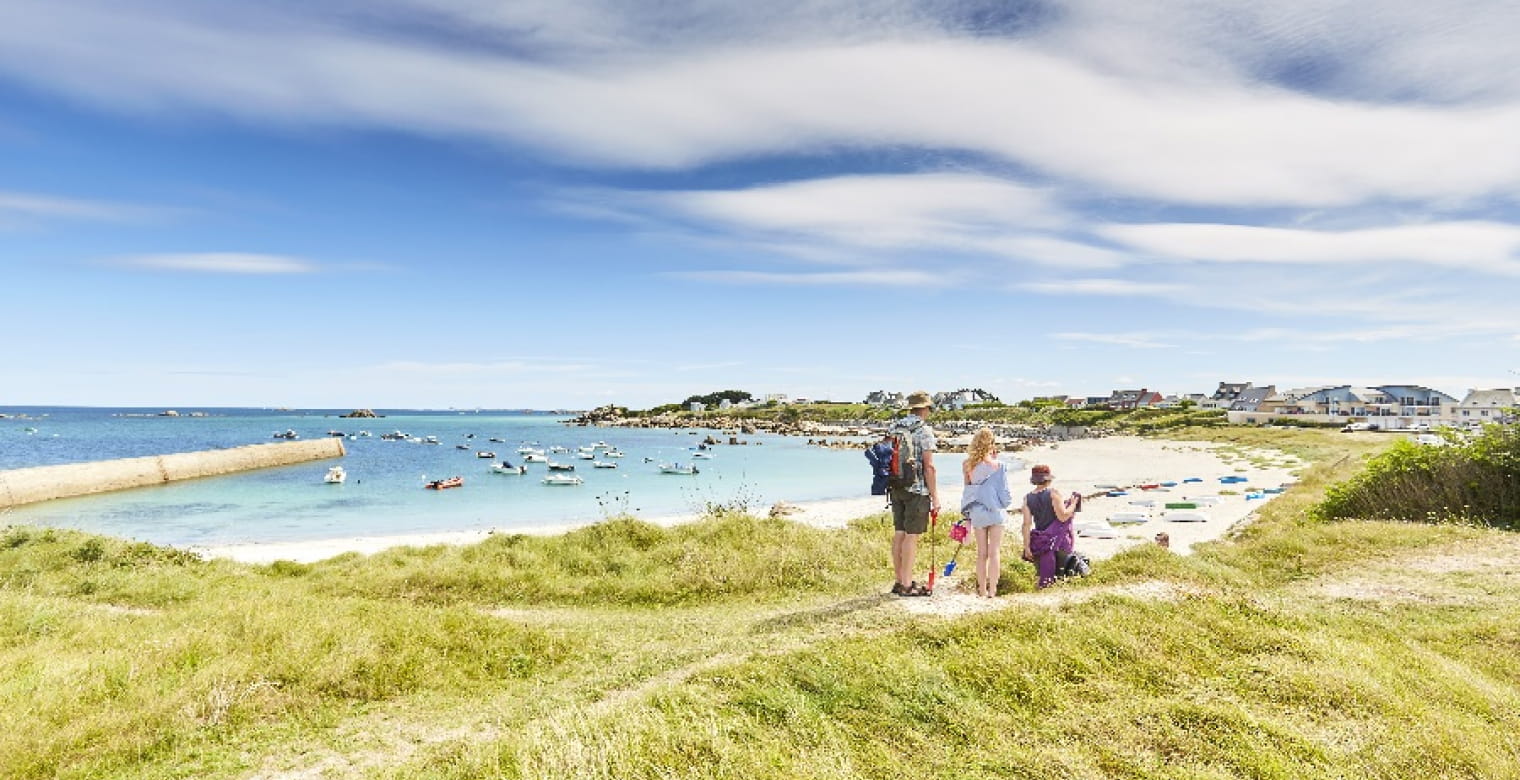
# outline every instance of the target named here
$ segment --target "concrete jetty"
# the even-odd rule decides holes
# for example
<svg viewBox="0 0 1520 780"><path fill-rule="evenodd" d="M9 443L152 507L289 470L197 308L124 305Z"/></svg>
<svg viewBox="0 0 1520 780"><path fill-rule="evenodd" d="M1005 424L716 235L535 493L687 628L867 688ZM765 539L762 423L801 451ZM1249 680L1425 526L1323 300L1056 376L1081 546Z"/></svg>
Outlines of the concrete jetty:
<svg viewBox="0 0 1520 780"><path fill-rule="evenodd" d="M252 445L223 449L37 467L0 471L0 509L47 500L162 484L169 482L307 462L344 456L346 452L341 438L328 438Z"/></svg>

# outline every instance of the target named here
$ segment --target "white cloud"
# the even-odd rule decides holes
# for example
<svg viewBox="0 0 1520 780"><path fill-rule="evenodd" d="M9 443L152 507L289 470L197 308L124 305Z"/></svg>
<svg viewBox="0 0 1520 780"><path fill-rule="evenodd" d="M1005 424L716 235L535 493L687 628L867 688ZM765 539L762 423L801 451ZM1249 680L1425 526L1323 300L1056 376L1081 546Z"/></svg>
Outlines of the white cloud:
<svg viewBox="0 0 1520 780"><path fill-rule="evenodd" d="M1103 333L1061 332L1049 334L1049 337L1061 341L1107 344L1142 349L1164 349L1177 348L1175 344L1166 343L1155 340L1151 335L1138 333Z"/></svg>
<svg viewBox="0 0 1520 780"><path fill-rule="evenodd" d="M15 218L59 219L95 221L126 222L148 218L162 211L156 208L94 200L63 198L29 193L0 191L0 224Z"/></svg>
<svg viewBox="0 0 1520 780"><path fill-rule="evenodd" d="M959 37L904 18L856 35L813 36L791 45L760 35L722 46L691 40L663 50L649 27L613 34L570 64L555 64L388 30L382 34L293 15L230 19L167 4L127 14L114 5L78 2L15 10L0 29L0 70L45 89L140 113L217 111L260 123L368 125L429 134L463 135L525 144L588 165L674 170L760 155L910 147L965 151L1023 165L1075 188L1189 204L1340 206L1373 200L1471 199L1520 192L1520 105L1515 96L1475 87L1489 98L1471 103L1381 103L1301 92L1265 81L1249 68L1251 42L1231 37L1224 3L1174 3L1140 17L1133 29L1099 25L1089 13L1022 38ZM1216 59L1241 66L1203 74L1188 68L1126 69L1066 40L1119 41L1118 51L1147 50L1146 36L1200 43L1224 30ZM1439 72L1497 71L1482 55L1497 50L1497 32L1473 55L1429 30L1408 61L1440 60ZM1360 38L1350 36L1322 42L1347 62ZM1189 23L1183 10L1210 10L1211 25ZM1413 35L1421 16L1409 14L1398 30ZM460 14L483 13L486 6L459 4ZM763 14L743 19L764 29Z"/></svg>
<svg viewBox="0 0 1520 780"><path fill-rule="evenodd" d="M848 176L808 180L737 190L684 191L649 195L678 212L747 229L803 233L849 243L893 246L918 244L956 234L1000 233L1012 229L1057 226L1066 220L1044 191L989 176L951 173L927 173L896 175Z"/></svg>
<svg viewBox="0 0 1520 780"><path fill-rule="evenodd" d="M833 272L809 272L799 273L737 270L713 270L667 273L668 277L737 285L900 287L944 287L955 283L948 275L906 270L884 270Z"/></svg>
<svg viewBox="0 0 1520 780"><path fill-rule="evenodd" d="M241 274L293 274L310 273L319 270L318 266L304 259L274 255L235 253L188 253L184 254L164 254L136 256L114 259L111 264L123 267L163 271L181 271L201 273Z"/></svg>
<svg viewBox="0 0 1520 780"><path fill-rule="evenodd" d="M1141 282L1118 279L1089 278L1057 282L1034 282L1017 285L1018 288L1034 292L1057 295L1125 296L1153 296L1172 295L1185 292L1188 288L1180 284Z"/></svg>
<svg viewBox="0 0 1520 780"><path fill-rule="evenodd" d="M1227 224L1164 224L1114 225L1098 229L1104 237L1160 258L1226 263L1252 262L1294 264L1386 263L1406 262L1455 267L1509 275L1520 273L1520 226L1489 222L1450 222L1342 231L1323 231Z"/></svg>

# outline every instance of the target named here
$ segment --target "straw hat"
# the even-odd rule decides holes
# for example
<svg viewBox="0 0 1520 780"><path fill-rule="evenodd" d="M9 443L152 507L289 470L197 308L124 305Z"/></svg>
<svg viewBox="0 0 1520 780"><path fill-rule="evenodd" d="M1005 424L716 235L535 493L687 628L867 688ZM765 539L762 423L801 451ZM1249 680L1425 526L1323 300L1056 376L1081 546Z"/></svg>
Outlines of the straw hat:
<svg viewBox="0 0 1520 780"><path fill-rule="evenodd" d="M921 408L929 408L933 406L930 394L926 391L917 391L907 395L907 408L910 410Z"/></svg>

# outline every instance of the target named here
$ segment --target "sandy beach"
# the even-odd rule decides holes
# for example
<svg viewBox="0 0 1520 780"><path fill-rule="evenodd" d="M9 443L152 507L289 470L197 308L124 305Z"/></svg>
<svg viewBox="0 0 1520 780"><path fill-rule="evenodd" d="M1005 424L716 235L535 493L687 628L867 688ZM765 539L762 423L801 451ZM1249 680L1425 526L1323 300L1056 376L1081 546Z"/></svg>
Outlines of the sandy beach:
<svg viewBox="0 0 1520 780"><path fill-rule="evenodd" d="M1086 496L1077 524L1101 523L1118 512L1142 512L1149 517L1142 525L1114 525L1114 538L1080 537L1076 548L1096 561L1136 544L1151 543L1157 531L1170 534L1172 550L1185 555L1197 543L1222 537L1231 527L1247 520L1253 511L1273 495L1248 501L1245 488L1274 488L1293 480L1291 473L1302 464L1276 451L1242 453L1226 446L1199 442L1181 442L1124 436L1077 440L1046 445L1004 456L1030 463L1051 465L1057 489L1065 493L1076 491ZM201 555L254 563L281 561L312 562L351 552L370 554L401 545L469 544L484 540L491 530L394 536L361 536L308 541L241 544L190 548ZM851 520L885 511L884 498L866 495L856 498L795 503L789 519L821 528L842 528ZM1203 522L1170 522L1161 504L1217 495L1219 503L1199 508L1208 519ZM948 512L958 509L961 491L958 485L942 485L941 501ZM1026 491L1027 470L1010 471L1010 487L1017 501ZM695 514L641 518L664 525L693 521ZM570 529L560 525L537 528L512 528L511 533L559 533ZM1127 488L1128 496L1105 497L1100 486ZM1233 475L1247 478L1247 482L1223 486L1218 478ZM1143 491L1137 486L1176 481L1175 487ZM1010 530L1017 534L1018 514L1012 512ZM1155 507L1138 506L1131 501L1155 501ZM1016 554L1012 540L1004 554ZM1186 478L1198 478L1202 482L1184 483Z"/></svg>

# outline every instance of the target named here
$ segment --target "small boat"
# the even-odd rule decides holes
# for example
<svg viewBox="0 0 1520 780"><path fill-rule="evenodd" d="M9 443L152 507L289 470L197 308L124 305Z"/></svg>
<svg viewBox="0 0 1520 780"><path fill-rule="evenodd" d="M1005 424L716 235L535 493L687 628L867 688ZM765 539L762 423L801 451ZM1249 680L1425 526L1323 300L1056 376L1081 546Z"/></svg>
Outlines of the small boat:
<svg viewBox="0 0 1520 780"><path fill-rule="evenodd" d="M1174 481L1165 481L1158 484L1162 487L1166 487L1168 488L1172 487L1177 487L1178 483Z"/></svg>
<svg viewBox="0 0 1520 780"><path fill-rule="evenodd" d="M1102 491L1120 490L1120 486L1115 484L1096 484L1094 486L1095 490Z"/></svg>
<svg viewBox="0 0 1520 780"><path fill-rule="evenodd" d="M594 460L592 464L594 468L607 469L614 469L618 467L618 463L599 460Z"/></svg>
<svg viewBox="0 0 1520 780"><path fill-rule="evenodd" d="M685 465L678 463L671 464L661 464L659 467L661 474L673 474L694 475L700 473L695 464Z"/></svg>
<svg viewBox="0 0 1520 780"><path fill-rule="evenodd" d="M1209 519L1206 514L1200 511L1184 511L1171 511L1167 512L1163 515L1163 519L1170 522L1205 522Z"/></svg>
<svg viewBox="0 0 1520 780"><path fill-rule="evenodd" d="M367 430L361 430L356 434L362 438L367 438L372 437L372 433Z"/></svg>
<svg viewBox="0 0 1520 780"><path fill-rule="evenodd" d="M460 487L464 484L463 478L459 476L455 476L449 478L434 480L427 483L425 487L429 489L439 490L451 488Z"/></svg>
<svg viewBox="0 0 1520 780"><path fill-rule="evenodd" d="M1104 495L1108 497L1120 497L1124 496L1129 495L1128 491L1122 490L1112 490L1105 493Z"/></svg>
<svg viewBox="0 0 1520 780"><path fill-rule="evenodd" d="M380 438L383 440L406 440L411 437L406 433L397 430L389 433L382 434Z"/></svg>
<svg viewBox="0 0 1520 780"><path fill-rule="evenodd" d="M1196 477L1188 477L1183 480L1184 483L1200 483L1204 481L1202 478Z"/></svg>
<svg viewBox="0 0 1520 780"><path fill-rule="evenodd" d="M492 464L491 471L495 473L507 475L522 475L527 473L526 466L522 465L513 466L509 466L505 464Z"/></svg>
<svg viewBox="0 0 1520 780"><path fill-rule="evenodd" d="M471 448L467 445L462 444L454 446L458 450L468 451Z"/></svg>
<svg viewBox="0 0 1520 780"><path fill-rule="evenodd" d="M299 438L298 434L292 429L288 429L283 432L277 432L273 434L273 438L293 440ZM29 432L33 432L36 430L31 428Z"/></svg>
<svg viewBox="0 0 1520 780"><path fill-rule="evenodd" d="M567 447L559 445L553 445L548 448L548 453L559 454L566 453L569 451Z"/></svg>
<svg viewBox="0 0 1520 780"><path fill-rule="evenodd" d="M1116 512L1108 516L1108 522L1112 525L1129 525L1146 523L1150 519L1148 513L1142 512Z"/></svg>
<svg viewBox="0 0 1520 780"><path fill-rule="evenodd" d="M1190 501L1184 502L1168 502L1163 505L1165 509L1198 509L1198 503Z"/></svg>
<svg viewBox="0 0 1520 780"><path fill-rule="evenodd" d="M1208 505L1216 505L1222 502L1221 496L1213 495L1205 495L1201 496L1197 496L1190 499L1193 502L1201 506Z"/></svg>
<svg viewBox="0 0 1520 780"><path fill-rule="evenodd" d="M1156 490L1162 486L1158 483L1153 483L1149 484L1143 484L1139 486L1141 490L1147 490L1145 491Z"/></svg>
<svg viewBox="0 0 1520 780"><path fill-rule="evenodd" d="M333 437L342 437L346 436L345 432L336 430L329 430L327 433L328 436Z"/></svg>
<svg viewBox="0 0 1520 780"><path fill-rule="evenodd" d="M325 484L341 484L345 482L346 478L346 473L342 466L331 466L324 477Z"/></svg>
<svg viewBox="0 0 1520 780"><path fill-rule="evenodd" d="M1159 502L1155 499L1141 499L1137 500L1132 500L1128 502L1130 505L1148 507L1153 507Z"/></svg>
<svg viewBox="0 0 1520 780"><path fill-rule="evenodd" d="M519 454L527 454L541 451L532 446L524 445L517 448L516 451Z"/></svg>
<svg viewBox="0 0 1520 780"><path fill-rule="evenodd" d="M584 460L595 460L595 453L588 451L582 451L577 453L576 454L576 458Z"/></svg>
<svg viewBox="0 0 1520 780"><path fill-rule="evenodd" d="M618 450L614 449L608 449L603 453L605 457L612 458L620 458L624 457L624 453Z"/></svg>
<svg viewBox="0 0 1520 780"><path fill-rule="evenodd" d="M562 471L560 472L574 471L576 467L572 464L563 464L551 461L547 463L548 471Z"/></svg>
<svg viewBox="0 0 1520 780"><path fill-rule="evenodd" d="M1248 492L1244 495L1246 500L1256 500L1263 499L1267 496L1261 492Z"/></svg>
<svg viewBox="0 0 1520 780"><path fill-rule="evenodd" d="M492 443L504 443L504 440L499 437L491 437L487 440Z"/></svg>
<svg viewBox="0 0 1520 780"><path fill-rule="evenodd" d="M1274 488L1264 488L1260 491L1267 494L1280 494L1284 492L1284 488L1280 487Z"/></svg>
<svg viewBox="0 0 1520 780"><path fill-rule="evenodd" d="M559 485L566 486L583 484L583 478L572 474L548 474L542 479L542 483L546 485Z"/></svg>
<svg viewBox="0 0 1520 780"><path fill-rule="evenodd" d="M536 462L547 463L548 459L546 455L541 452L535 452L531 451L522 455L525 462Z"/></svg>
<svg viewBox="0 0 1520 780"><path fill-rule="evenodd" d="M690 455L694 459L711 459L715 457L713 453L706 451L695 451Z"/></svg>
<svg viewBox="0 0 1520 780"><path fill-rule="evenodd" d="M1100 520L1077 523L1073 523L1073 528L1078 536L1087 538L1112 539L1119 537L1119 532L1107 522Z"/></svg>
<svg viewBox="0 0 1520 780"><path fill-rule="evenodd" d="M422 438L422 442L425 444L432 444L436 445L441 443L436 435L429 435Z"/></svg>
<svg viewBox="0 0 1520 780"><path fill-rule="evenodd" d="M1236 475L1227 475L1219 478L1219 482L1223 484L1228 484L1243 483L1249 481L1247 477Z"/></svg>
<svg viewBox="0 0 1520 780"><path fill-rule="evenodd" d="M482 459L495 459L497 454L493 451L476 451L476 457Z"/></svg>

